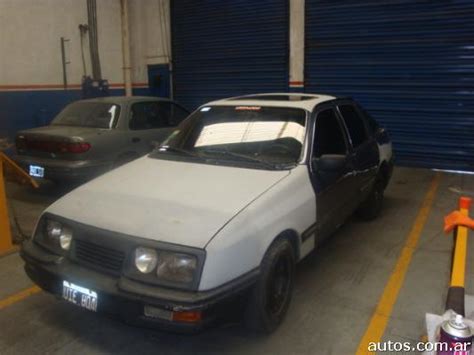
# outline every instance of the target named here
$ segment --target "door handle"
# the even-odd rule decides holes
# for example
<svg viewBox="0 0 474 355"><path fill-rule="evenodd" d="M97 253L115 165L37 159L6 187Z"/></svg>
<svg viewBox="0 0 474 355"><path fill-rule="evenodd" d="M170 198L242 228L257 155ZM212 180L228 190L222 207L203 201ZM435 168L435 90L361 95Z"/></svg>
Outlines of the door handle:
<svg viewBox="0 0 474 355"><path fill-rule="evenodd" d="M133 137L132 140L133 143L137 143L141 141L142 140L138 137Z"/></svg>

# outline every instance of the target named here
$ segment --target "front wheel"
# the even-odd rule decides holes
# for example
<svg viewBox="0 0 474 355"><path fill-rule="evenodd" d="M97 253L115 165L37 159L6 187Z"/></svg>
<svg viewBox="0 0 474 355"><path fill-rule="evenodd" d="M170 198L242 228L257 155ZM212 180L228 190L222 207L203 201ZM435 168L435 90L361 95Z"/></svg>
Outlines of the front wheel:
<svg viewBox="0 0 474 355"><path fill-rule="evenodd" d="M384 189L385 185L382 179L378 178L375 182L371 192L367 199L361 204L356 214L362 219L368 221L377 218L381 211L383 202Z"/></svg>
<svg viewBox="0 0 474 355"><path fill-rule="evenodd" d="M256 332L268 334L274 331L280 324L284 318L288 309L291 299L294 281L295 259L295 254L291 243L286 239L278 239L270 246L263 259L261 265L261 274L251 293L245 314L246 327Z"/></svg>

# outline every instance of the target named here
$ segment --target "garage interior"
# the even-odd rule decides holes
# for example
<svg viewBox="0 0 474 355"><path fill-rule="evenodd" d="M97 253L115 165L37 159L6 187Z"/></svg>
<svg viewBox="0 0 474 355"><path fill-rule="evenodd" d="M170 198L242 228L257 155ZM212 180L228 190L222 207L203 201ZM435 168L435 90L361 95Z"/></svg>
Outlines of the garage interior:
<svg viewBox="0 0 474 355"><path fill-rule="evenodd" d="M0 252L0 350L1 354L70 353L185 353L368 354L367 343L407 342L411 344L427 341L426 313L444 314L450 281L454 244L452 235L443 232L444 217L457 208L460 197L474 197L474 72L472 63L474 46L474 3L468 0L450 1L393 0L381 1L264 0L260 1L176 0L75 0L23 1L0 0L0 45L2 56L0 75L0 145L6 156L15 156L15 136L18 131L46 125L69 103L85 98L129 95L171 98L191 111L212 100L256 93L316 93L353 97L390 133L395 159L394 173L386 191L380 217L367 223L353 217L297 265L292 301L284 321L276 331L264 337L245 331L238 313L196 334L182 334L134 326L110 317L83 310L40 290L26 275L18 247L32 236L42 211L79 185L39 180L39 189L5 175L5 186L13 249ZM468 240L464 291L474 296L474 243ZM474 319L474 307L466 304L466 319Z"/></svg>

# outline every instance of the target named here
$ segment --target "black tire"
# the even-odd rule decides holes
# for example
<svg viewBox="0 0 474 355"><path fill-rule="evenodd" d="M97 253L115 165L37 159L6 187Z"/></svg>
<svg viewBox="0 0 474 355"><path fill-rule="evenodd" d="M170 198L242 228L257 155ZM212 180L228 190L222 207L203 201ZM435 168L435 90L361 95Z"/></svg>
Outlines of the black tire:
<svg viewBox="0 0 474 355"><path fill-rule="evenodd" d="M280 238L275 241L266 252L261 264L261 271L259 279L252 289L250 295L245 313L245 323L247 328L258 333L268 334L276 330L286 315L291 299L294 282L295 258L295 254L291 244L288 239Z"/></svg>
<svg viewBox="0 0 474 355"><path fill-rule="evenodd" d="M382 178L378 177L376 181L369 196L359 207L357 211L357 215L362 219L368 221L373 220L378 217L382 209L384 194L384 190L385 184Z"/></svg>

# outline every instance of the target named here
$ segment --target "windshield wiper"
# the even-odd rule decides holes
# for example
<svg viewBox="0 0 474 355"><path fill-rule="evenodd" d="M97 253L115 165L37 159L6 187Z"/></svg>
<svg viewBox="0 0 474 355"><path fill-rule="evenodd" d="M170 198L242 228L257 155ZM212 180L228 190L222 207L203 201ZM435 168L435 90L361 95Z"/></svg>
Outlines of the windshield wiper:
<svg viewBox="0 0 474 355"><path fill-rule="evenodd" d="M203 157L191 151L184 149L176 147L170 146L162 146L158 148L159 153L160 152L174 152L188 155L189 156L200 158L202 159Z"/></svg>
<svg viewBox="0 0 474 355"><path fill-rule="evenodd" d="M226 150L210 149L206 149L204 150L200 150L205 153L218 154L226 155L227 156L237 158L241 160L245 160L251 162L257 163L265 166L269 168L273 169L277 168L277 165L263 160L246 155L233 152Z"/></svg>

